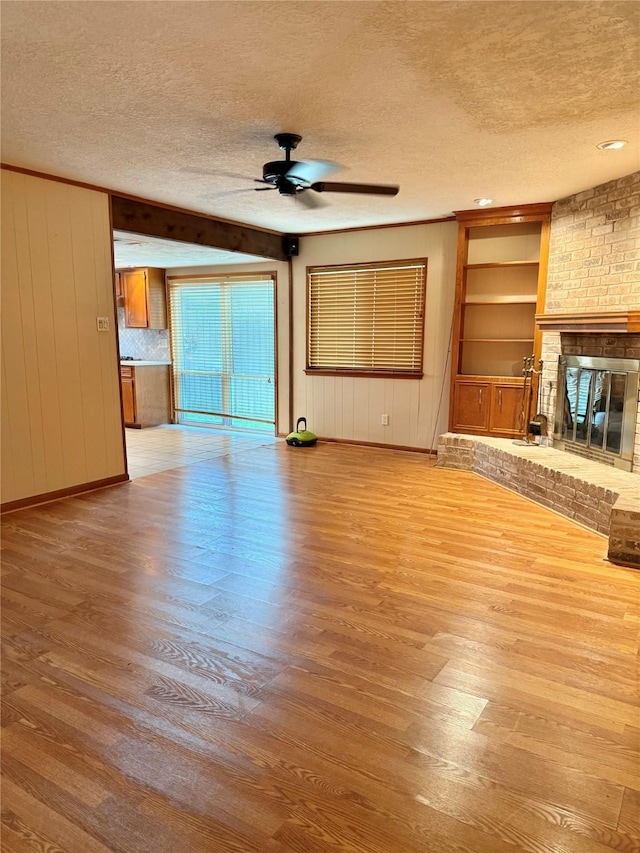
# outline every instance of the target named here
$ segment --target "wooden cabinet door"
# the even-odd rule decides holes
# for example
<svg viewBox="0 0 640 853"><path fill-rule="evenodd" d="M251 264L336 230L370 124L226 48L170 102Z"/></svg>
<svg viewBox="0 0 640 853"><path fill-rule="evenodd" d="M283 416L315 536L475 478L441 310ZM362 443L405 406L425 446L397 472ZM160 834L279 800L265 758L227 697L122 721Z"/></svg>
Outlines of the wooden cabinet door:
<svg viewBox="0 0 640 853"><path fill-rule="evenodd" d="M135 389L133 376L121 376L121 377L124 423L127 424L135 424L136 420Z"/></svg>
<svg viewBox="0 0 640 853"><path fill-rule="evenodd" d="M121 280L125 306L125 326L131 328L148 328L149 323L147 291L147 274L146 270L121 271Z"/></svg>
<svg viewBox="0 0 640 853"><path fill-rule="evenodd" d="M495 384L492 388L490 422L490 432L498 436L513 437L523 432L526 425L520 423L521 419L523 392L523 384Z"/></svg>
<svg viewBox="0 0 640 853"><path fill-rule="evenodd" d="M454 386L453 430L457 432L482 433L487 432L489 427L490 397L491 385L487 383L460 380L456 380Z"/></svg>

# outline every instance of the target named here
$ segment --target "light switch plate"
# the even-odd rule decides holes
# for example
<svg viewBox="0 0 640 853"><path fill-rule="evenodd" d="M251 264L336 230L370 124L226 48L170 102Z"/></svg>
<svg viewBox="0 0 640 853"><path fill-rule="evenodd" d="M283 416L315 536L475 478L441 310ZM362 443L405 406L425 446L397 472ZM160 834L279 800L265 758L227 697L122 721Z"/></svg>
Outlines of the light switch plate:
<svg viewBox="0 0 640 853"><path fill-rule="evenodd" d="M97 325L97 330L100 332L108 332L110 327L109 321L109 317L96 317Z"/></svg>

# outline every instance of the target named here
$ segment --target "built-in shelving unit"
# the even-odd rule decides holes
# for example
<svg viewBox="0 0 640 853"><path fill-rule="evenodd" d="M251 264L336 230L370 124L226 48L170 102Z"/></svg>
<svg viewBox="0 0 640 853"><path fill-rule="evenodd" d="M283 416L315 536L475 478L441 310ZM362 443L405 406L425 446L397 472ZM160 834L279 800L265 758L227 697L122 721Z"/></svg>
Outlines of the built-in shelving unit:
<svg viewBox="0 0 640 853"><path fill-rule="evenodd" d="M540 334L536 331L535 314L543 310L546 281L550 203L480 211L461 211L456 213L459 229L450 428L454 431L505 436L517 435L523 428L517 421L521 412L523 359L529 356L540 357Z"/></svg>

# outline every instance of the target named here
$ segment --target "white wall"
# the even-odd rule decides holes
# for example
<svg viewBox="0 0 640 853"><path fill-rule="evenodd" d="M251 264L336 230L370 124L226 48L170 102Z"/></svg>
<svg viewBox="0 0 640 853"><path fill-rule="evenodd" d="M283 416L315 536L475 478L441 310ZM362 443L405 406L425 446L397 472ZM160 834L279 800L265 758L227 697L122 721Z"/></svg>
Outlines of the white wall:
<svg viewBox="0 0 640 853"><path fill-rule="evenodd" d="M6 503L125 474L118 371L108 195L100 192L2 170L2 340L3 362L2 397L2 501ZM110 317L110 332L97 333L96 316Z"/></svg>
<svg viewBox="0 0 640 853"><path fill-rule="evenodd" d="M194 275L222 275L230 273L276 272L276 316L277 338L277 428L280 433L285 435L290 431L289 402L289 265L284 262L266 260L259 263L167 269L167 276Z"/></svg>
<svg viewBox="0 0 640 853"><path fill-rule="evenodd" d="M449 372L448 354L454 300L457 226L454 221L425 225L405 226L318 236L301 236L300 254L293 262L293 313L294 419L305 415L310 429L321 437L379 443L405 447L436 448L438 435L448 429ZM424 376L422 380L377 378L373 379L306 375L306 266L388 261L423 257L428 259L425 321ZM389 426L381 426L381 414L389 414Z"/></svg>

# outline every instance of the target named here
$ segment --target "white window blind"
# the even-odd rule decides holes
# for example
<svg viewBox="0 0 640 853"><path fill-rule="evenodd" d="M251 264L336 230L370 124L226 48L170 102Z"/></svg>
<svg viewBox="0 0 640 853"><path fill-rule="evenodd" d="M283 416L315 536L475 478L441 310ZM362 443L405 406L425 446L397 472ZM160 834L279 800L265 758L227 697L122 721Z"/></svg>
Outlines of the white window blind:
<svg viewBox="0 0 640 853"><path fill-rule="evenodd" d="M373 375L395 375L422 376L424 313L426 278L426 260L359 265L308 268L308 330L307 373L328 372Z"/></svg>
<svg viewBox="0 0 640 853"><path fill-rule="evenodd" d="M249 279L228 277L186 280L169 278L170 333L171 337L174 405L181 422L200 422L256 429L271 429L275 421L275 348L274 281L270 275L256 275Z"/></svg>

